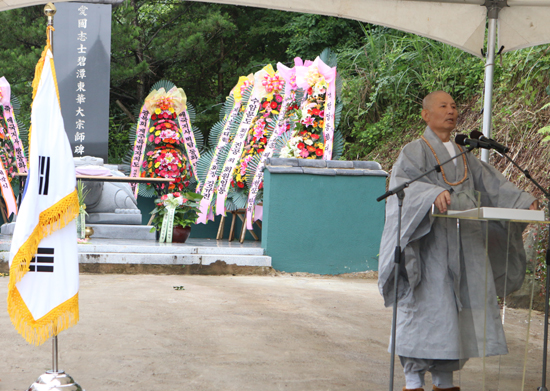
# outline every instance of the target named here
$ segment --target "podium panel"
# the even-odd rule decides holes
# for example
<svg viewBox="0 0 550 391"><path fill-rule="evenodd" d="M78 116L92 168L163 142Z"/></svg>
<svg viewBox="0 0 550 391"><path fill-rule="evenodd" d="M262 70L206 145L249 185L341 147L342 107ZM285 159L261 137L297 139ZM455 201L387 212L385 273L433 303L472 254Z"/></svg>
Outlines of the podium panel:
<svg viewBox="0 0 550 391"><path fill-rule="evenodd" d="M472 191L451 194L451 204L446 214L439 213L435 207L432 211L432 223L438 230L446 232L448 251L449 290L454 294L454 302L448 301L453 311L446 311L447 316L457 316L450 324L457 324L444 331L450 340L444 345L450 357L456 358L460 369L454 373L454 384L464 390L501 391L535 390L540 384L541 375L542 345L541 336L531 328L535 316L537 330L542 329L541 318L532 308L536 281L533 275L526 276L526 258L523 246L522 233L529 223L548 224L542 211L513 210L482 207L484 194ZM529 309L513 309L507 307L507 296L520 289L529 294Z"/></svg>

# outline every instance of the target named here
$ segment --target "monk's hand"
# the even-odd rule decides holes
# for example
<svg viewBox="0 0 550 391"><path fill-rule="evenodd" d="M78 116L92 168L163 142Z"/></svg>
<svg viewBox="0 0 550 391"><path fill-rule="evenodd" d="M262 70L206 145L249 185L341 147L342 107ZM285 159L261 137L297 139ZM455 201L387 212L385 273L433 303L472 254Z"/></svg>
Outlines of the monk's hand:
<svg viewBox="0 0 550 391"><path fill-rule="evenodd" d="M447 211L447 207L451 204L451 197L449 191L445 190L437 196L436 201L435 199L434 205L438 208L441 213L445 213Z"/></svg>
<svg viewBox="0 0 550 391"><path fill-rule="evenodd" d="M539 208L539 202L540 201L536 200L530 205L529 210L538 210Z"/></svg>

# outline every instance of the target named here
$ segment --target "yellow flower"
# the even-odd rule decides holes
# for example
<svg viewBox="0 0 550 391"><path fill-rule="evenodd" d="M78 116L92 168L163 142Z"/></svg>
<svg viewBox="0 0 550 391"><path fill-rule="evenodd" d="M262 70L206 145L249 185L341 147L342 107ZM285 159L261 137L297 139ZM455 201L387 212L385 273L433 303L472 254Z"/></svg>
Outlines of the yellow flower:
<svg viewBox="0 0 550 391"><path fill-rule="evenodd" d="M171 107L170 106L169 110L172 114L173 113L176 111Z"/></svg>
<svg viewBox="0 0 550 391"><path fill-rule="evenodd" d="M155 128L153 127L151 127L149 131L152 133L154 132Z"/></svg>
<svg viewBox="0 0 550 391"><path fill-rule="evenodd" d="M156 162L155 164L155 168L158 168L160 166L160 162Z"/></svg>
<svg viewBox="0 0 550 391"><path fill-rule="evenodd" d="M156 108L155 111L155 112L157 115L161 113L161 109L160 108Z"/></svg>
<svg viewBox="0 0 550 391"><path fill-rule="evenodd" d="M160 135L160 131L156 131L155 134L155 136L159 136Z"/></svg>

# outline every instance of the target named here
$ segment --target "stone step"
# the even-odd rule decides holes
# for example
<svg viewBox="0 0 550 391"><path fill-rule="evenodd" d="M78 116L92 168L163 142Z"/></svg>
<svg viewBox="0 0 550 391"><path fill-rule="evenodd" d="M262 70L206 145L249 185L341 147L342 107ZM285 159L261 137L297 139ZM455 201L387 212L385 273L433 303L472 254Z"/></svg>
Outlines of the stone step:
<svg viewBox="0 0 550 391"><path fill-rule="evenodd" d="M162 243L147 240L111 239L92 238L89 244L78 244L79 260L80 265L128 265L185 266L192 265L207 266L216 264L231 265L238 267L250 267L271 268L271 258L265 255L259 242L247 242L243 243L212 240L208 239L190 239L185 243ZM12 236L0 235L0 262L9 262L9 254Z"/></svg>

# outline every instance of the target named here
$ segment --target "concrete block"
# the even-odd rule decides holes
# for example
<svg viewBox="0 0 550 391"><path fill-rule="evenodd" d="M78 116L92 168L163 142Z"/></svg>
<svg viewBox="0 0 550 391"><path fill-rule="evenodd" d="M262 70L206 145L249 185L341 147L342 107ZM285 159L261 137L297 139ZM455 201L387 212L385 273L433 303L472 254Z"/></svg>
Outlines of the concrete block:
<svg viewBox="0 0 550 391"><path fill-rule="evenodd" d="M381 170L382 166L377 162L373 161L352 161L351 163L352 163L354 168L362 169L377 170Z"/></svg>
<svg viewBox="0 0 550 391"><path fill-rule="evenodd" d="M155 232L150 232L152 226L132 225L122 225L100 224L86 224L95 230L92 238L124 239L137 240L155 240L156 236Z"/></svg>
<svg viewBox="0 0 550 391"><path fill-rule="evenodd" d="M124 253L79 253L79 263L129 264L139 264L162 265L184 265L201 264L201 256L185 254L158 254L154 253L146 254Z"/></svg>
<svg viewBox="0 0 550 391"><path fill-rule="evenodd" d="M3 224L0 228L0 233L3 235L12 235L15 227L15 223L13 222L11 223Z"/></svg>
<svg viewBox="0 0 550 391"><path fill-rule="evenodd" d="M362 170L365 176L381 176L388 177L388 173L382 170Z"/></svg>
<svg viewBox="0 0 550 391"><path fill-rule="evenodd" d="M335 169L336 173L336 175L345 176L361 176L366 175L362 172L365 170L347 169Z"/></svg>
<svg viewBox="0 0 550 391"><path fill-rule="evenodd" d="M353 162L351 161L330 160L329 160L326 163L327 168L347 169L353 169L354 167Z"/></svg>
<svg viewBox="0 0 550 391"><path fill-rule="evenodd" d="M299 165L298 161L301 159L291 158L270 158L266 161L266 165L275 166L283 166L298 167Z"/></svg>
<svg viewBox="0 0 550 391"><path fill-rule="evenodd" d="M295 167L275 166L267 166L267 170L271 173L274 174L303 174L303 169L300 167Z"/></svg>
<svg viewBox="0 0 550 391"><path fill-rule="evenodd" d="M326 162L325 160L317 159L296 159L298 160L298 164L301 168L302 167L324 168L327 167Z"/></svg>
<svg viewBox="0 0 550 391"><path fill-rule="evenodd" d="M303 167L303 173L305 174L316 175L331 176L335 176L336 174L336 170L334 169L314 168L310 167Z"/></svg>
<svg viewBox="0 0 550 391"><path fill-rule="evenodd" d="M142 221L142 217L139 209L129 209L124 213L120 213L115 211L115 213L93 213L86 216L86 225L97 224L103 224L116 225L120 224L129 225L140 225Z"/></svg>

